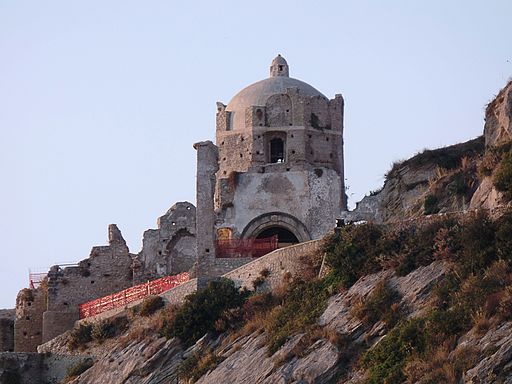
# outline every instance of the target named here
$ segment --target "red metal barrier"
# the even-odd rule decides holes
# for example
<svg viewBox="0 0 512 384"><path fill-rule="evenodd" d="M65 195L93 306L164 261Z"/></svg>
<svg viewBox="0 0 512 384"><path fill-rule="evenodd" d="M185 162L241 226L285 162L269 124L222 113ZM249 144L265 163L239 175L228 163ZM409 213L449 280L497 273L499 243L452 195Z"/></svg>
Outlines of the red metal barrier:
<svg viewBox="0 0 512 384"><path fill-rule="evenodd" d="M79 305L80 319L86 318L116 308L124 306L129 303L141 299L150 295L156 295L167 291L189 280L189 273L185 272L180 274L172 276L168 276L126 289L120 292L116 293Z"/></svg>
<svg viewBox="0 0 512 384"><path fill-rule="evenodd" d="M216 257L221 258L248 257L260 257L278 248L278 235L271 236L273 237L258 239L225 239L216 241Z"/></svg>
<svg viewBox="0 0 512 384"><path fill-rule="evenodd" d="M47 273L39 273L29 272L29 288L32 289L37 289L41 284L43 280L47 277Z"/></svg>

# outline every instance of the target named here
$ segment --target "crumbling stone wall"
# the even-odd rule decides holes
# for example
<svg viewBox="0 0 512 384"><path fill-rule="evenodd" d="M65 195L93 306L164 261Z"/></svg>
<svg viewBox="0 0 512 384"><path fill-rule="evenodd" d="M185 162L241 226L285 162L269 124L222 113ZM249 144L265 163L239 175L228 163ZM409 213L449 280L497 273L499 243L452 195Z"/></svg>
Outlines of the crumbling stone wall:
<svg viewBox="0 0 512 384"><path fill-rule="evenodd" d="M11 309L7 310L0 310L0 352L10 352L14 351L14 327L15 313L15 309Z"/></svg>
<svg viewBox="0 0 512 384"><path fill-rule="evenodd" d="M215 259L215 232L214 228L216 216L214 210L214 196L216 181L215 174L219 170L218 161L218 157L219 153L217 147L210 141L195 143L194 146L197 152L197 171L196 186L197 216L198 220L196 220L197 241L196 245L197 249L197 265L198 287L201 288L212 278L216 277L210 267L213 263Z"/></svg>
<svg viewBox="0 0 512 384"><path fill-rule="evenodd" d="M42 341L42 334L43 314L46 309L47 301L47 293L44 287L40 287L36 289L25 288L19 292L16 301L16 314L14 328L14 352L35 352L38 346Z"/></svg>
<svg viewBox="0 0 512 384"><path fill-rule="evenodd" d="M109 245L93 247L89 258L81 261L77 267L68 267L63 269L57 266L52 267L48 274L48 305L43 317L43 341L45 342L73 327L74 323L79 317L78 305L83 303L127 288L133 285L132 259L135 255L130 254L125 241L116 225L112 224L109 228Z"/></svg>
<svg viewBox="0 0 512 384"><path fill-rule="evenodd" d="M11 353L5 352L0 354L0 384L61 384L67 373L67 369L71 366L90 358L85 356L71 356L55 355L50 353L46 354L30 353Z"/></svg>
<svg viewBox="0 0 512 384"><path fill-rule="evenodd" d="M138 260L140 267L135 270L135 278L136 282L143 282L167 275L172 275L188 271L192 268L196 260L196 249L195 245L196 241L196 209L194 205L188 202L178 202L169 209L166 213L157 220L158 229L150 229L146 231L143 236L143 246L141 251L138 256Z"/></svg>

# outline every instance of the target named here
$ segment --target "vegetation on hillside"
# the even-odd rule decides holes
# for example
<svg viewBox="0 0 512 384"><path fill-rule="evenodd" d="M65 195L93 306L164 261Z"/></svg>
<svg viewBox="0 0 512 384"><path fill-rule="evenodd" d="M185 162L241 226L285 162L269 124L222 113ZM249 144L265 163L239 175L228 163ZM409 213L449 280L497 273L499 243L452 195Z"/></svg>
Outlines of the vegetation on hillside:
<svg viewBox="0 0 512 384"><path fill-rule="evenodd" d="M433 222L404 229L381 228L371 224L347 226L331 237L326 247L328 261L341 282L347 287L366 274L381 268L395 267L398 273L405 274L421 265L440 259L452 261L454 266L453 273L437 286L432 310L422 317L410 319L402 318L384 339L361 356L361 365L368 370L368 383L416 382L421 379L425 383L457 383L464 371L476 364L476 351L459 349L454 356L457 339L472 328L484 333L491 325L512 317L512 276L511 272L512 252L512 211L498 219L493 221L483 213L459 220L444 218ZM392 294L382 285L365 303L353 308L353 312L362 320L369 319L392 303Z"/></svg>
<svg viewBox="0 0 512 384"><path fill-rule="evenodd" d="M394 163L391 169L385 176L386 180L397 176L398 170L406 166L411 167L420 167L426 165L431 165L448 170L459 168L461 166L463 157L469 158L481 155L484 151L485 142L483 136L478 137L478 138L459 144L432 150L426 149L407 160Z"/></svg>
<svg viewBox="0 0 512 384"><path fill-rule="evenodd" d="M179 338L186 348L207 334L211 336L183 361L179 370L180 377L192 383L223 361L222 345L244 335L263 334L269 357L294 336L301 334L299 341L290 351L276 359L277 366L294 357L304 356L310 345L319 339L328 340L339 349L339 372L341 376L352 366L366 370L366 383L422 382L427 383L457 383L465 371L476 364L477 351L470 348L457 348L457 340L470 330L482 334L501 321L512 320L512 211L493 221L484 213L462 217L438 216L406 226L383 226L370 223L344 226L325 241L325 260L330 269L329 275L317 279L318 265L311 266L315 270L300 279L286 275L281 288L270 292L240 290L229 280L216 281L186 298L184 305L178 308L148 303L156 301L153 297L140 307L155 307L146 318L140 316L141 308L135 309L130 317L93 324L83 324L71 333L71 343L78 349L91 342L101 342L128 329L123 339L130 340L156 335ZM429 309L419 317L409 319L407 309L399 305L401 297L384 279L367 295L351 303L350 314L369 329L380 322L381 329L388 334L373 346L373 339L357 343L331 329L319 327L318 321L332 295L350 288L360 277L386 269L394 269L397 274L404 276L419 267L427 265L436 260L444 260L453 266L452 271L435 287ZM267 270L259 276L269 275ZM221 340L213 344L209 340Z"/></svg>

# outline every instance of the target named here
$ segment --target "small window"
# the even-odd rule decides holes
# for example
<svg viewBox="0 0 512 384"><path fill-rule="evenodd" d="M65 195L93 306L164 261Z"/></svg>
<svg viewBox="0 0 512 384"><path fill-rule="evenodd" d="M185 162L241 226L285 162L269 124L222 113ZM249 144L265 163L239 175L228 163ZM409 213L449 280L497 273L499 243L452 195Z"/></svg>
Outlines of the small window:
<svg viewBox="0 0 512 384"><path fill-rule="evenodd" d="M284 162L284 143L282 139L276 138L271 140L270 141L270 163L280 163Z"/></svg>
<svg viewBox="0 0 512 384"><path fill-rule="evenodd" d="M282 71L283 69L283 65L279 65L278 67L279 71Z"/></svg>

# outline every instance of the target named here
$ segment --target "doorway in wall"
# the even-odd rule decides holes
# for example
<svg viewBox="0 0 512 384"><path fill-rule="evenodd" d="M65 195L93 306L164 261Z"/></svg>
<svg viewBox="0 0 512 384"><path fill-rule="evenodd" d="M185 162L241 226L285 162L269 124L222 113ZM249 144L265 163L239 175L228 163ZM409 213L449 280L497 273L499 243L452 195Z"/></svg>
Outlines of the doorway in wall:
<svg viewBox="0 0 512 384"><path fill-rule="evenodd" d="M299 241L295 234L287 229L277 226L267 228L258 234L255 239L269 238L276 235L278 236L278 247L280 248L299 243Z"/></svg>

